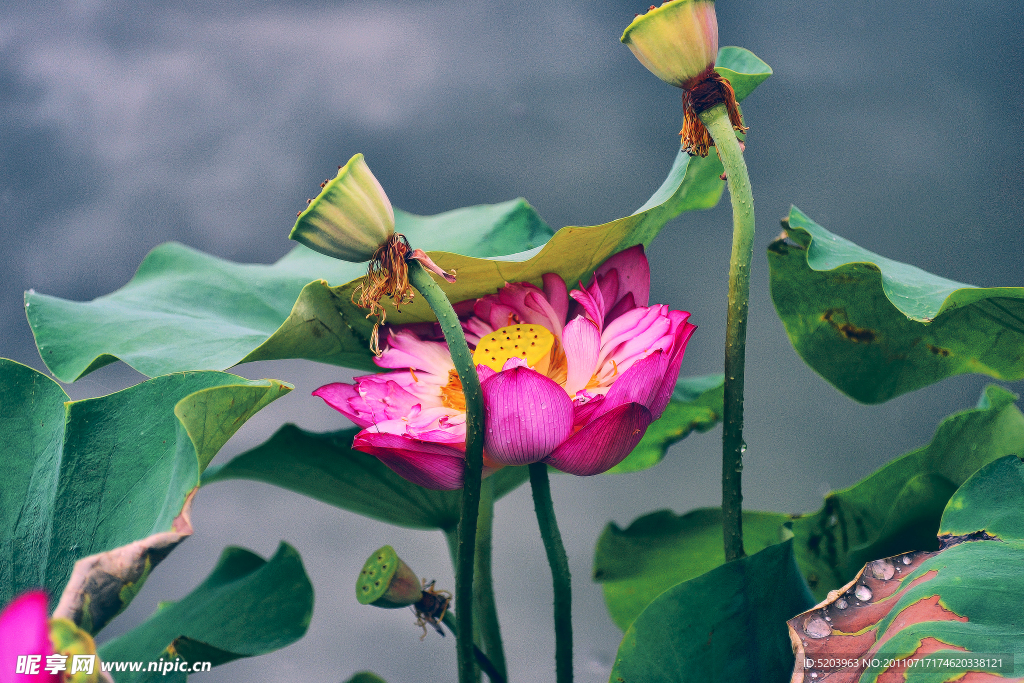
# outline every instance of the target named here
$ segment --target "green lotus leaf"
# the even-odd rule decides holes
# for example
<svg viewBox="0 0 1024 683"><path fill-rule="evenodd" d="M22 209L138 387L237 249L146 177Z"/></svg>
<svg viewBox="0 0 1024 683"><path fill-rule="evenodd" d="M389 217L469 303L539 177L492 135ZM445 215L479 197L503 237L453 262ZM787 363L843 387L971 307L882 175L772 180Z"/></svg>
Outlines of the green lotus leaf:
<svg viewBox="0 0 1024 683"><path fill-rule="evenodd" d="M201 473L228 438L256 412L292 388L275 380L249 380L222 372L191 372L162 376L103 397L72 402L58 384L35 369L0 358L0 470L4 483L0 490L0 604L6 604L17 592L43 585L56 600L67 583L76 560L118 548L170 530L190 493L198 486Z"/></svg>
<svg viewBox="0 0 1024 683"><path fill-rule="evenodd" d="M753 555L718 567L700 576L673 586L651 602L628 628L620 645L610 678L611 683L681 683L693 681L727 681L741 683L759 683L788 680L794 661L783 622L813 603L793 558L792 544L788 542L771 546Z"/></svg>
<svg viewBox="0 0 1024 683"><path fill-rule="evenodd" d="M243 548L231 547L225 549L216 567L203 583L179 601L164 604L143 624L101 646L98 654L103 662L155 662L162 659L169 662L179 658L189 663L208 662L215 666L240 658L264 654L284 647L300 639L308 628L313 612L313 589L297 551L286 543L281 543L274 557L268 561ZM117 683L132 683L151 680L166 680L162 673L117 671L111 673ZM182 681L185 676L177 672Z"/></svg>
<svg viewBox="0 0 1024 683"><path fill-rule="evenodd" d="M1020 606L1024 601L1024 574L1019 570L1024 562L1024 462L1014 454L991 462L968 479L948 501L937 534L942 548L934 552L916 552L869 561L853 580L812 610L788 620L799 667L794 681L842 680L870 683L881 680L930 681L1020 679L1024 674L1024 629ZM827 666L836 657L848 660L869 660L868 666Z"/></svg>
<svg viewBox="0 0 1024 683"><path fill-rule="evenodd" d="M265 443L236 457L227 463L210 469L203 477L203 486L230 479L248 479L273 484L355 513L404 527L453 531L460 520L462 491L432 491L409 482L396 474L374 456L353 450L351 445L358 428L323 434L310 433L290 424L282 427ZM502 497L526 481L529 475L525 467L506 467L492 475L495 499Z"/></svg>
<svg viewBox="0 0 1024 683"><path fill-rule="evenodd" d="M772 75L773 71L770 66L751 52L743 48L730 46L720 48L716 62L715 70L730 81L738 100L744 99L762 82Z"/></svg>
<svg viewBox="0 0 1024 683"><path fill-rule="evenodd" d="M862 403L879 403L961 373L979 373L1005 380L1024 379L1024 287L979 288L938 277L917 268L881 257L825 230L794 207L783 224L786 236L772 243L768 251L772 299L793 346L804 361L842 392Z"/></svg>
<svg viewBox="0 0 1024 683"><path fill-rule="evenodd" d="M935 549L935 528L952 493L978 469L1008 454L1024 453L1024 416L1013 403L1016 396L997 386L986 387L977 407L943 419L930 444L899 457L855 485L827 495L821 511L807 515L746 511L743 518L744 542L748 554L793 537L795 556L806 580L818 599L847 582L870 559L902 551ZM699 576L724 562L720 508L706 508L679 515L664 509L639 518L624 530L613 523L607 526L596 545L593 578L602 584L607 606L614 622L624 630L656 596L677 583Z"/></svg>
<svg viewBox="0 0 1024 683"><path fill-rule="evenodd" d="M352 304L352 293L360 286L366 267L330 259L300 245L273 265L239 265L207 255L173 242L157 247L145 258L134 278L119 290L89 302L73 302L29 291L25 298L26 312L42 359L56 377L69 382L119 359L147 376L194 369L224 369L247 361L300 358L364 369L373 369L367 343L373 326L365 311ZM458 271L456 284L440 283L451 300L456 302L491 294L508 282L541 282L542 274L556 272L571 285L588 276L599 264L617 252L637 244L648 245L667 222L685 211L714 207L723 193L722 166L714 154L702 160L680 152L661 188L634 214L599 226L562 228L555 235L524 200L464 208L425 218L396 210L396 231L406 235L414 247L424 249L440 267ZM747 92L765 77L763 62L741 48L724 48L717 66L732 71ZM419 298L400 312L389 310L388 321L398 323L433 320L429 307Z"/></svg>

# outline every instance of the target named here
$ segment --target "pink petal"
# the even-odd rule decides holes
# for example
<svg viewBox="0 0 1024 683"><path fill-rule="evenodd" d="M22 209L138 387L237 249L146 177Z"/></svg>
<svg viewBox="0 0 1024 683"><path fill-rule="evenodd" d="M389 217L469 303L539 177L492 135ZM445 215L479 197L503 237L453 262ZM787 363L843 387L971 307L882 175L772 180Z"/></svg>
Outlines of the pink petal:
<svg viewBox="0 0 1024 683"><path fill-rule="evenodd" d="M596 283L588 289L579 289L571 291L569 295L583 307L587 314L597 325L599 330L603 330L605 314L605 303L599 286Z"/></svg>
<svg viewBox="0 0 1024 683"><path fill-rule="evenodd" d="M650 407L655 420L661 417L671 398L680 371L680 367L688 340L697 328L689 322L685 322L676 329L675 341L665 374L660 385L656 396Z"/></svg>
<svg viewBox="0 0 1024 683"><path fill-rule="evenodd" d="M411 482L429 489L438 490L455 490L463 487L463 474L465 459L463 451L451 446L421 441L394 434L379 433L365 430L354 438L353 449L373 455L400 476Z"/></svg>
<svg viewBox="0 0 1024 683"><path fill-rule="evenodd" d="M408 258L417 260L428 270L442 277L449 283L456 283L456 278L454 271L450 273L444 270L431 260L429 256L421 249L415 249Z"/></svg>
<svg viewBox="0 0 1024 683"><path fill-rule="evenodd" d="M502 371L509 370L520 367L529 368L527 361L523 358L512 356L505 361L502 367Z"/></svg>
<svg viewBox="0 0 1024 683"><path fill-rule="evenodd" d="M61 679L60 674L49 674L45 672L45 657L55 652L49 637L48 616L48 598L43 590L33 590L16 597L0 614L0 679L5 683L59 683ZM40 656L38 673L34 674L15 674L18 656L35 655Z"/></svg>
<svg viewBox="0 0 1024 683"><path fill-rule="evenodd" d="M649 410L643 406L635 403L629 403L618 406L589 424L565 441L544 461L562 471L580 476L589 476L604 472L621 462L637 445L653 419Z"/></svg>
<svg viewBox="0 0 1024 683"><path fill-rule="evenodd" d="M666 306L658 305L648 309L644 317L633 330L625 332L615 339L609 340L607 335L602 336L602 354L599 362L603 364L609 359L614 359L618 365L620 372L625 371L632 363L654 351L671 348L675 338L671 335L672 323L667 315L668 311ZM623 316L620 321L628 316Z"/></svg>
<svg viewBox="0 0 1024 683"><path fill-rule="evenodd" d="M555 311L544 295L543 291L529 283L506 283L497 295L502 304L510 307L517 321L521 323L541 325L553 332L560 333L564 318L559 319ZM516 321L511 321L504 324L506 326Z"/></svg>
<svg viewBox="0 0 1024 683"><path fill-rule="evenodd" d="M568 395L575 396L578 391L585 388L595 372L600 352L601 340L601 335L595 323L581 316L568 323L563 332L562 342L568 365L565 390Z"/></svg>
<svg viewBox="0 0 1024 683"><path fill-rule="evenodd" d="M624 297L620 298L613 308L606 314L606 324L610 324L624 314L637 308L634 299L633 293L629 292Z"/></svg>
<svg viewBox="0 0 1024 683"><path fill-rule="evenodd" d="M605 399L605 395L598 395L588 398L590 399L582 402L577 394L577 400L573 402L574 412L574 427L580 428L584 426L595 419L597 413Z"/></svg>
<svg viewBox="0 0 1024 683"><path fill-rule="evenodd" d="M512 306L499 303L495 303L490 306L488 321L493 329L497 330L515 323L513 317L516 313Z"/></svg>
<svg viewBox="0 0 1024 683"><path fill-rule="evenodd" d="M425 341L410 330L389 331L387 345L381 357L374 359L379 367L404 369L409 368L428 372L446 378L448 370L454 368L447 346L444 342Z"/></svg>
<svg viewBox="0 0 1024 683"><path fill-rule="evenodd" d="M523 321L529 324L539 324L551 332L557 337L561 336L565 316L560 316L541 292L531 292L526 298L525 302L531 313Z"/></svg>
<svg viewBox="0 0 1024 683"><path fill-rule="evenodd" d="M475 315L474 315L461 323L468 343L474 346L478 344L481 338L495 331L491 326Z"/></svg>
<svg viewBox="0 0 1024 683"><path fill-rule="evenodd" d="M636 306L648 307L650 284L650 269L642 245L637 245L612 256L596 270L595 277L609 274L613 270L617 271L618 289L618 301L632 292Z"/></svg>
<svg viewBox="0 0 1024 683"><path fill-rule="evenodd" d="M637 403L649 409L659 395L663 379L668 369L669 357L661 351L657 351L634 363L631 367L614 381L607 393L603 404L591 419L598 417L625 403Z"/></svg>
<svg viewBox="0 0 1024 683"><path fill-rule="evenodd" d="M569 304L567 289L565 282L560 276L554 273L547 273L542 276L544 296L546 297L561 323L566 322Z"/></svg>
<svg viewBox="0 0 1024 683"><path fill-rule="evenodd" d="M539 461L552 452L569 434L572 428L573 410L571 401L563 389L552 380L526 367L515 367L503 371L488 379L482 386L485 404L485 448L490 459L503 465L523 465Z"/></svg>
<svg viewBox="0 0 1024 683"><path fill-rule="evenodd" d="M322 399L331 407L340 412L360 427L365 427L373 423L370 419L351 407L351 401L360 398L354 386L346 383L332 383L318 388L311 394Z"/></svg>
<svg viewBox="0 0 1024 683"><path fill-rule="evenodd" d="M420 406L421 400L407 391L399 383L385 378L389 375L377 375L358 379L355 386L342 383L335 383L323 386L312 393L321 398L329 405L340 412L357 425L364 428L377 423L407 415Z"/></svg>
<svg viewBox="0 0 1024 683"><path fill-rule="evenodd" d="M618 300L619 290L618 272L613 269L602 275L595 273L592 282L596 284L600 289L602 298L605 303L606 314Z"/></svg>
<svg viewBox="0 0 1024 683"><path fill-rule="evenodd" d="M498 373L488 366L480 364L480 365L475 366L478 374L479 381L481 385L488 379Z"/></svg>

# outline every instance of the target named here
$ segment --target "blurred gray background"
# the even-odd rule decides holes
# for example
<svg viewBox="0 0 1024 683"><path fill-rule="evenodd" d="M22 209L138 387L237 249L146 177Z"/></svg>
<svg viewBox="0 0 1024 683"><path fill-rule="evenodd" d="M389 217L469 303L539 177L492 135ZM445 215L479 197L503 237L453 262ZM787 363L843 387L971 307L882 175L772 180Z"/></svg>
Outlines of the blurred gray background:
<svg viewBox="0 0 1024 683"><path fill-rule="evenodd" d="M680 93L649 74L617 39L644 2L547 0L518 2L179 2L9 2L0 7L0 250L0 354L43 370L22 311L23 289L88 301L124 285L149 249L171 239L240 262L271 263L289 250L288 229L320 181L356 152L363 152L396 206L421 214L524 196L552 226L599 224L633 212L659 186L678 149ZM795 4L724 0L717 5L721 44L747 46L776 70L743 106L751 131L746 150L759 216L749 330L745 495L750 509L813 511L828 490L848 486L896 456L927 441L941 417L974 404L987 378L963 376L878 406L859 406L829 387L796 357L770 305L764 251L791 203L834 232L880 254L979 286L1024 285L1019 172L1024 91L1020 2L839 2L816 0ZM299 548L318 595L312 624L304 640L275 654L222 666L196 681L342 681L359 669L373 669L391 682L455 680L454 641L431 635L421 643L409 613L360 608L354 600L353 583L364 558L378 546L390 542L417 573L454 587L442 534L398 530L262 484L221 483L200 491L194 517L197 533L160 566L130 609L102 635L114 635L142 621L160 600L181 598L208 573L225 545L240 544L269 557L282 538ZM624 525L641 514L666 506L678 512L719 503L719 430L682 441L659 467L640 474L591 478L555 477L552 485L574 576L578 681L605 681L621 635L606 615L599 587L589 580L594 541L609 519ZM651 249L654 300L691 311L700 328L688 347L683 374L720 372L731 221L727 200L712 211L686 214L666 227ZM554 679L549 575L526 486L498 503L494 569L512 681ZM308 395L321 384L351 376L344 370L302 361L242 365L239 375L285 379L297 389L252 419L219 455L218 463L264 440L284 421L323 431L344 427L344 419ZM65 387L73 399L109 393L143 378L119 363Z"/></svg>

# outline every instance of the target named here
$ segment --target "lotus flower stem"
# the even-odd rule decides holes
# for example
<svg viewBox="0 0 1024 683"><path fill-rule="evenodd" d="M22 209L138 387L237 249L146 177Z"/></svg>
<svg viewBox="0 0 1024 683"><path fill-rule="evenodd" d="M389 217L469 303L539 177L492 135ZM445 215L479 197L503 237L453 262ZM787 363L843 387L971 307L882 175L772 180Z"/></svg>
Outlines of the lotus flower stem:
<svg viewBox="0 0 1024 683"><path fill-rule="evenodd" d="M724 550L726 562L744 557L742 530L742 498L741 477L745 447L743 439L743 397L746 329L748 309L749 283L755 222L752 193L745 161L725 105L720 103L698 114L712 137L725 169L733 210L734 230L729 275L727 325L725 351L725 383L724 387L722 501Z"/></svg>
<svg viewBox="0 0 1024 683"><path fill-rule="evenodd" d="M507 680L507 667L494 596L491 558L493 507L493 487L490 479L483 479L481 486L481 502L478 520L475 559L474 592L475 625L478 630L476 640L488 656L494 670ZM457 566L458 556L458 529L445 530L445 535L453 565Z"/></svg>
<svg viewBox="0 0 1024 683"><path fill-rule="evenodd" d="M492 481L488 479L481 483L481 501L476 540L475 571L475 579L477 583L474 593L476 614L481 644L495 668L503 677L507 679L507 670L499 621L494 596L492 572L492 527L494 502Z"/></svg>
<svg viewBox="0 0 1024 683"><path fill-rule="evenodd" d="M483 651L479 647L474 644L472 649L476 660L480 667L493 683L506 683L507 676L500 672ZM456 618L453 612L448 610L442 619L442 623L448 627L453 636L461 642L458 636L459 631Z"/></svg>
<svg viewBox="0 0 1024 683"><path fill-rule="evenodd" d="M473 580L477 525L479 513L484 433L484 404L478 376L459 320L448 298L419 261L413 260L409 262L409 282L419 291L436 316L446 340L453 362L464 392L467 412L465 465L461 517L458 533L458 558L456 566L456 582L455 601L458 606L458 632L473 634ZM475 678L475 670L472 637L458 639L458 683L471 683Z"/></svg>
<svg viewBox="0 0 1024 683"><path fill-rule="evenodd" d="M567 558L555 517L551 496L547 464L542 461L528 465L536 513L553 580L555 637L556 683L573 683L573 654L571 612L571 578Z"/></svg>

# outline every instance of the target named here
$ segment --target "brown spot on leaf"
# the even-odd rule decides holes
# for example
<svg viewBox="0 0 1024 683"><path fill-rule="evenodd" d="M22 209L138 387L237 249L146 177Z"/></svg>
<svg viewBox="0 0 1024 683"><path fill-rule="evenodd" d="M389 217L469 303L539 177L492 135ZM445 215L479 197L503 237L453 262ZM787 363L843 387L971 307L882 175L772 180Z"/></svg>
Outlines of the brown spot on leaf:
<svg viewBox="0 0 1024 683"><path fill-rule="evenodd" d="M989 534L983 530L972 533L958 536L947 534L939 536L940 550L942 550L966 542L978 541L999 540L998 538Z"/></svg>
<svg viewBox="0 0 1024 683"><path fill-rule="evenodd" d="M79 559L75 564L69 581L52 616L67 619L86 631L94 634L125 608L147 577L150 571L179 544L193 533L190 517L192 503L197 487L189 493L178 516L172 522L171 530L157 533L124 546Z"/></svg>
<svg viewBox="0 0 1024 683"><path fill-rule="evenodd" d="M951 351L948 349L928 344L927 347L932 354L942 357L947 357L951 355Z"/></svg>
<svg viewBox="0 0 1024 683"><path fill-rule="evenodd" d="M871 329L858 327L849 322L838 322L835 318L840 317L846 318L846 312L840 309L827 309L820 319L829 324L849 340L855 343L874 343L877 339L877 333Z"/></svg>

